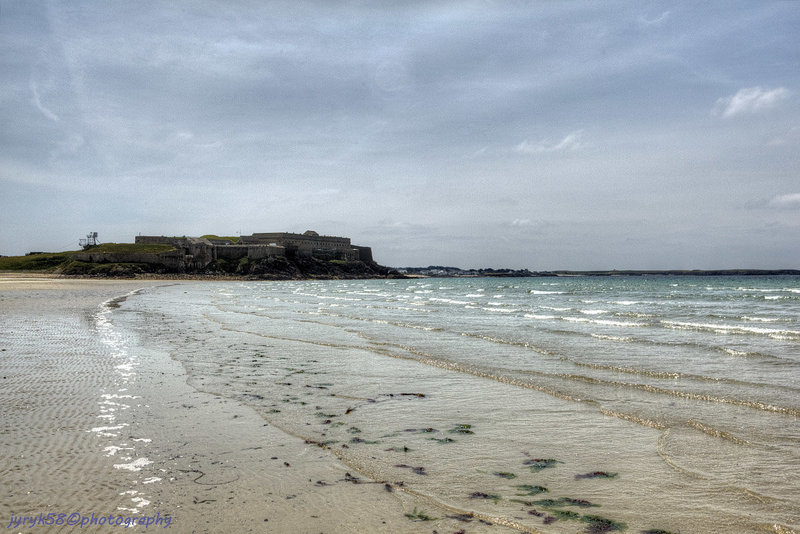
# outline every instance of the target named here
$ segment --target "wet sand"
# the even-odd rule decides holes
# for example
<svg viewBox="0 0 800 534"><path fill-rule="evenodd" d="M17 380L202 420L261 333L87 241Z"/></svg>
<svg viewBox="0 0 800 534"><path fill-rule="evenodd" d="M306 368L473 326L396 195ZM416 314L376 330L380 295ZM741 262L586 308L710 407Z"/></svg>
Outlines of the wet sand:
<svg viewBox="0 0 800 534"><path fill-rule="evenodd" d="M426 521L413 521L404 516L416 508L424 509L427 503L421 498L353 471L329 452L270 426L251 408L212 393L200 392L188 385L185 369L167 353L139 347L134 338L122 336L112 327L115 314L132 312L135 290L176 282L67 279L15 274L0 274L0 405L3 413L0 434L0 520L8 532L108 532L108 526L90 524L81 528L41 523L48 513L85 521L108 516L156 521L148 527L136 525L124 531L143 532L166 526L173 532L433 532L458 532L507 532L502 526L442 519L433 527ZM36 526L12 523L25 517L40 518Z"/></svg>

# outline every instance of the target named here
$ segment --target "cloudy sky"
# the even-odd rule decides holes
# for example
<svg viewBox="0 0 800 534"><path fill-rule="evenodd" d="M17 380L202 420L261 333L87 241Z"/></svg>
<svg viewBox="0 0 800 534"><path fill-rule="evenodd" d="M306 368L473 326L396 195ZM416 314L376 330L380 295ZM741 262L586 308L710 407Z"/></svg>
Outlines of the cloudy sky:
<svg viewBox="0 0 800 534"><path fill-rule="evenodd" d="M370 245L378 262L394 266L444 265L543 269L800 267L800 5L796 2L564 2L470 1L349 2L0 0L0 255L76 249L78 239L96 230L102 242L132 242L136 234L191 235L315 230L323 234L350 236L355 244Z"/></svg>

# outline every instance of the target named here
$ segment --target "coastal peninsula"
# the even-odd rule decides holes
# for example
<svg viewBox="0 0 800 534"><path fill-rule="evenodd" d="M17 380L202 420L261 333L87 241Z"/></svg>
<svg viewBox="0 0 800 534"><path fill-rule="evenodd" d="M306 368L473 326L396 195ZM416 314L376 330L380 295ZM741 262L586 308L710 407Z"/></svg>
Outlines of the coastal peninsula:
<svg viewBox="0 0 800 534"><path fill-rule="evenodd" d="M32 252L25 256L0 258L0 270L23 271L41 271L64 275L124 278L156 276L181 277L230 277L277 280L403 278L401 274L373 261L371 247L353 245L348 237L325 236L310 230L300 234L284 232L278 233L256 233L249 236L223 237L208 234L200 237L174 236L136 236L134 243L96 243L96 233L89 233L89 240L82 240L83 250L54 253Z"/></svg>

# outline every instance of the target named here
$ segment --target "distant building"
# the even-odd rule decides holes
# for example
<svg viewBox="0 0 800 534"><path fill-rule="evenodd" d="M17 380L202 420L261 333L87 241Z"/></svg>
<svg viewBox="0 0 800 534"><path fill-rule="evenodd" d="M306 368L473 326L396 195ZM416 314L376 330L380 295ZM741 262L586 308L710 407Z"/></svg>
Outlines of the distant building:
<svg viewBox="0 0 800 534"><path fill-rule="evenodd" d="M350 239L345 237L322 236L311 229L301 234L281 232L275 233L255 233L249 236L240 236L240 244L263 245L274 245L283 247L289 256L299 256L314 257L322 259L359 260L368 262L372 261L371 247L352 246Z"/></svg>
<svg viewBox="0 0 800 534"><path fill-rule="evenodd" d="M74 256L77 260L95 262L134 262L160 264L177 269L202 269L217 259L238 260L245 258L257 260L273 257L304 257L331 260L360 260L368 263L373 261L371 247L353 246L347 237L321 236L316 232L310 230L302 234L286 233L257 233L250 236L241 236L238 245L227 239L212 239L192 237L144 236L136 236L135 244L164 244L172 246L174 250L162 253L147 253L113 254L89 251Z"/></svg>

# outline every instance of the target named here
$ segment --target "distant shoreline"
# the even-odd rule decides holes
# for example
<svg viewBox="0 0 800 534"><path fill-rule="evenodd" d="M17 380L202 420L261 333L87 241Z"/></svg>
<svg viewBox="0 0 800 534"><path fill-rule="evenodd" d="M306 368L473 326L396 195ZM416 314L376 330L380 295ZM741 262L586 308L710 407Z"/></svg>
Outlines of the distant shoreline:
<svg viewBox="0 0 800 534"><path fill-rule="evenodd" d="M396 267L392 269L410 278L462 278L485 277L578 277L585 276L589 277L612 276L800 276L800 269L729 269L707 270L678 270L674 269L664 270L574 270L530 271L526 269L521 270L501 269L462 269L454 267Z"/></svg>
<svg viewBox="0 0 800 534"><path fill-rule="evenodd" d="M795 276L800 275L800 270L796 269L777 269L773 270L765 269L729 269L725 270L638 270L584 271L563 271L541 272L537 276L646 276L654 275L659 276L777 276L784 275Z"/></svg>
<svg viewBox="0 0 800 534"><path fill-rule="evenodd" d="M68 275L55 272L26 270L0 270L0 277L49 279L76 280L133 280L166 281L291 281L372 279L462 278L543 278L566 277L606 277L689 276L708 277L731 276L800 276L800 269L739 269L717 270L624 270L570 271L566 270L552 271L531 271L501 270L481 271L464 270L436 273L427 272L427 268L401 268L401 274L386 276L316 276L297 278L284 278L277 276L273 277L268 274L254 275L179 273L140 273L133 276L105 274L101 275ZM402 272L407 269L412 272Z"/></svg>

